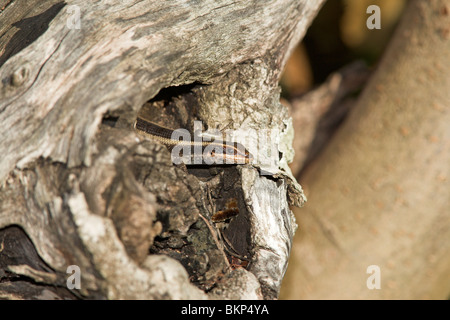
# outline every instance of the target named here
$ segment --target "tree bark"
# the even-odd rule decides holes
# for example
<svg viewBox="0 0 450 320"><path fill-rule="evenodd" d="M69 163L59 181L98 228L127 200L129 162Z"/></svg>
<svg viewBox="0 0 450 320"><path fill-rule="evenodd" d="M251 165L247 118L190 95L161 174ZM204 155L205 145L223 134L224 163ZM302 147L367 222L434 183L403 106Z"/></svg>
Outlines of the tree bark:
<svg viewBox="0 0 450 320"><path fill-rule="evenodd" d="M285 278L286 286L280 297L291 299L421 299L431 298L447 299L450 291L450 196L450 172L449 168L450 150L450 76L449 8L447 1L411 1L399 27L377 71L361 96L358 104L322 154L306 170L301 179L308 197L308 206L295 212L300 228L295 237L290 267ZM380 289L374 288L376 275L372 265L379 267Z"/></svg>
<svg viewBox="0 0 450 320"><path fill-rule="evenodd" d="M305 199L300 187L290 173L287 163L292 159L292 126L287 110L279 102L278 79L289 53L302 37L322 2L283 0L242 2L222 1L120 1L112 3L105 1L8 1L0 15L0 122L0 184L0 293L3 298L54 298L167 299L276 298L285 271L296 224L288 204L302 205ZM131 127L138 114L168 126L192 129L194 120L201 119L205 127L227 129L276 130L277 164L270 176L261 174L264 170L257 162L250 166L200 167L183 169L172 165L169 152L161 144L138 137ZM225 207L230 199L237 202L237 216L220 227L210 217ZM67 289L68 266L80 267L81 289ZM247 146L257 159L265 156L267 149L256 145L257 135L249 134ZM234 140L242 140L243 136L235 135Z"/></svg>

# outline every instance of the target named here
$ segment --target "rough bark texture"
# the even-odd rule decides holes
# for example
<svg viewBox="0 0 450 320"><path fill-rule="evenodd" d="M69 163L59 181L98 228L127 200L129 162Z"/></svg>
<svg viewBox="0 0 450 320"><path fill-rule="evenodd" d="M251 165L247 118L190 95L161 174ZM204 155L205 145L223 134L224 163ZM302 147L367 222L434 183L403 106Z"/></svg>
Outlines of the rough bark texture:
<svg viewBox="0 0 450 320"><path fill-rule="evenodd" d="M323 1L196 1L7 1L0 13L0 123L0 183L0 293L3 298L64 298L68 297L145 299L276 298L285 271L296 224L288 204L302 205L304 201L302 190L290 173L292 127L287 110L279 102L278 78L289 53L304 34ZM252 166L214 166L183 169L172 165L169 152L162 145L139 138L130 126L139 113L168 126L192 129L193 119L201 119L206 127L224 129L276 129L277 165L271 176L260 175L257 162ZM230 199L237 202L238 216L220 226L211 222L211 215L224 208ZM81 271L81 289L69 291L66 287L68 265L78 265ZM256 146L257 137L250 134L247 146L254 155L264 158L266 149ZM76 11L80 13L80 28L76 29Z"/></svg>
<svg viewBox="0 0 450 320"><path fill-rule="evenodd" d="M306 189L309 204L295 214L301 229L297 232L289 270L285 278L286 286L280 297L292 299L315 298L397 299L448 298L450 290L450 196L450 125L450 71L449 8L447 1L411 1L402 21L382 61L353 111L322 154L307 169L301 180ZM377 265L380 269L381 289L369 290L367 267Z"/></svg>

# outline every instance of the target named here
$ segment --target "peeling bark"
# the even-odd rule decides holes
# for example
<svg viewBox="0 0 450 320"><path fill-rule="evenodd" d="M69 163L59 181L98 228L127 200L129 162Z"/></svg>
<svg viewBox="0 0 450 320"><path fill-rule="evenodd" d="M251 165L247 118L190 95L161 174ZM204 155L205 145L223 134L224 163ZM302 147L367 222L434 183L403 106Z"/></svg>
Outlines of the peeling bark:
<svg viewBox="0 0 450 320"><path fill-rule="evenodd" d="M178 0L170 2L150 1L89 2L83 1L13 1L1 12L0 65L0 151L0 231L3 236L15 225L29 237L37 253L35 263L1 263L2 296L26 298L59 297L130 299L276 298L288 259L295 223L288 204L302 205L306 199L286 164L292 160L292 126L286 108L279 103L278 79L289 53L303 35L323 1L259 1L247 2ZM271 175L260 175L261 166L221 166L184 168L173 166L168 149L152 141L147 141L134 132L131 125L138 114L145 114L165 125L192 129L194 119L202 119L205 128L233 129L276 129L277 163ZM210 219L231 198L236 199L239 214L231 221L219 226ZM78 265L81 270L81 290L67 290L65 280L68 265ZM22 290L10 287L13 276L42 283L42 293L36 294L36 282ZM266 150L256 145L257 137L249 135L250 152L263 157ZM80 29L69 27L75 12L69 8L80 9ZM4 250L0 255L0 262L9 260ZM233 137L237 142L244 137L238 135ZM272 224L261 223L267 217Z"/></svg>

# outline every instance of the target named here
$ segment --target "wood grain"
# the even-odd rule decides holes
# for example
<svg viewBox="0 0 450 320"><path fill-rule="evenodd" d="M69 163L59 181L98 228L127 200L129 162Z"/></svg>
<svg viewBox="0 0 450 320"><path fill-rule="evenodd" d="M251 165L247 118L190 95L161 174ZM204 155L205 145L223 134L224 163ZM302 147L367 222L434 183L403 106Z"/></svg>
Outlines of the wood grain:
<svg viewBox="0 0 450 320"><path fill-rule="evenodd" d="M0 150L2 154L0 162L0 229L15 225L22 228L31 239L40 257L59 275L64 274L68 265L77 264L82 270L82 287L78 297L165 299L201 299L209 297L200 289L221 278L221 256L207 228L198 221L198 210L203 210L201 178L171 166L166 150L155 144L138 139L131 126L142 106L165 88L175 88L197 84L195 89L175 94L169 98L174 111L193 110L179 118L202 118L209 127L227 123L232 130L245 126L253 128L284 128L290 116L279 102L278 79L289 53L303 35L322 2L284 0L262 1L195 1L191 0L161 1L75 1L51 1L11 1L0 14ZM238 287L249 288L238 297L276 298L284 271L289 249L274 263L275 273L263 271L269 267L257 262L258 271L240 271L248 286L217 286L213 296L236 297L228 293ZM287 208L288 199L300 205L304 201L301 189L289 175L289 170L280 168L280 179L290 181L290 199L285 192L278 195L281 206ZM197 235L203 248L189 246L189 257L204 257L191 260L175 255L177 245ZM213 266L207 276L196 274L197 286L191 283L193 269L187 267L189 262L208 267ZM146 254L156 245L172 252L173 256ZM80 29L74 28L73 20L78 8L80 13ZM251 208L251 195L242 206L244 215ZM150 172L163 172L158 179L148 180ZM271 275L274 280L263 282L257 274ZM291 140L285 138L282 149L288 151ZM256 235L265 232L260 228L249 228ZM294 223L288 211L285 216L290 225ZM150 106L156 107L162 101L153 101ZM291 237L285 237L286 245L290 246ZM239 182L229 190L239 190ZM210 256L196 253L210 251ZM292 233L290 226L283 232ZM13 270L29 270L22 267ZM278 206L266 210L277 210Z"/></svg>

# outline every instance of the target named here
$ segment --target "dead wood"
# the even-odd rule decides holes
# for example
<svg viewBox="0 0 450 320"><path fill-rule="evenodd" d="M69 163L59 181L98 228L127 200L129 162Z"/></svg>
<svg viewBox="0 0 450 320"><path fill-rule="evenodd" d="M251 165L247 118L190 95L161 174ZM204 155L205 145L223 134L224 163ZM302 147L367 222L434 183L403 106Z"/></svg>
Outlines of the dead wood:
<svg viewBox="0 0 450 320"><path fill-rule="evenodd" d="M304 201L302 190L290 173L287 163L292 159L292 126L287 110L279 102L278 79L289 53L302 37L323 1L186 1L27 1L7 1L0 15L0 152L0 238L9 243L11 228L19 228L34 246L33 261L10 262L7 249L0 252L2 296L26 298L65 297L128 299L276 298L287 265L295 223L288 204L302 205ZM188 168L187 172L171 163L170 154L164 146L138 137L131 126L138 114L145 114L166 125L191 129L195 119L201 119L205 127L224 129L278 130L275 138L277 149L270 156L278 160L272 175L261 175L261 165ZM216 210L220 210L229 198L237 199L239 215L226 226L220 242L232 244L225 254L215 239L219 234L218 227L209 220ZM66 290L67 267L77 265L81 271L81 288L61 294L54 287ZM250 152L267 158L266 147L257 147L257 136L248 135ZM27 290L9 287L14 276L31 283ZM42 293L36 293L36 284L42 284ZM218 233L214 236L211 225Z"/></svg>

